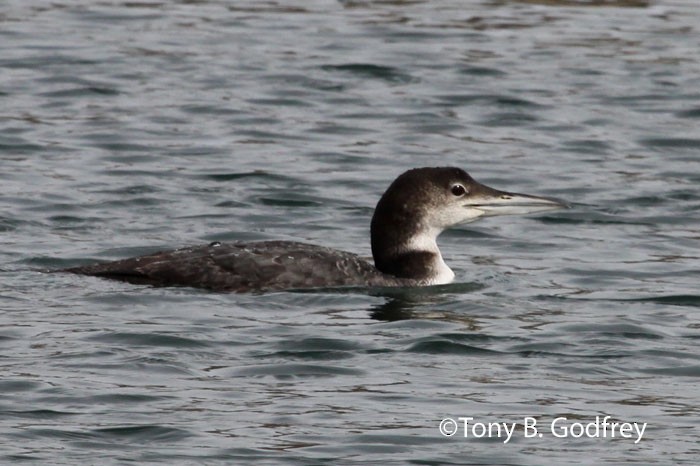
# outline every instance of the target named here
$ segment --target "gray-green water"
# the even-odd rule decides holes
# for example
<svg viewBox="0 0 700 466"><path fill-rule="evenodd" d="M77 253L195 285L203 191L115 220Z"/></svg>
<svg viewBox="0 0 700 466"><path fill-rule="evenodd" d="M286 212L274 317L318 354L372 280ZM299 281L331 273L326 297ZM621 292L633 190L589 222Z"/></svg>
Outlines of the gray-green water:
<svg viewBox="0 0 700 466"><path fill-rule="evenodd" d="M698 290L700 246L700 5L693 1L301 1L51 2L8 0L0 5L0 457L2 464L269 464L292 465L383 464L698 464L700 297ZM375 201L391 180L404 169L427 165L457 165L494 187L565 198L575 206L570 210L530 216L496 218L454 229L440 237L443 254L458 276L456 284L392 296L375 293L276 293L264 295L225 295L180 288L157 289L39 271L215 240L299 239L369 255L368 224ZM648 423L642 439L556 437L547 427L556 417L586 423L607 415L619 422ZM437 430L444 418L518 424L511 439L463 437L462 424L452 438ZM525 417L536 417L544 435L526 439Z"/></svg>

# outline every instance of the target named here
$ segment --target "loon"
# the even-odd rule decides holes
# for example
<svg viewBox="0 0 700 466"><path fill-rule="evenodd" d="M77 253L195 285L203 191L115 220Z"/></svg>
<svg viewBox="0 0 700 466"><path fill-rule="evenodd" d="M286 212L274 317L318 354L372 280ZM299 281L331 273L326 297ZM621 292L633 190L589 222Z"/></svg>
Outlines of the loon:
<svg viewBox="0 0 700 466"><path fill-rule="evenodd" d="M544 197L500 191L478 183L463 169L451 167L427 167L408 170L399 176L380 198L371 221L371 247L374 265L356 254L301 242L277 241L213 243L109 262L63 269L67 272L156 286L187 286L222 292L256 292L345 287L416 287L451 283L455 275L445 262L437 245L437 237L447 228L484 217L544 211L566 207L561 201Z"/></svg>

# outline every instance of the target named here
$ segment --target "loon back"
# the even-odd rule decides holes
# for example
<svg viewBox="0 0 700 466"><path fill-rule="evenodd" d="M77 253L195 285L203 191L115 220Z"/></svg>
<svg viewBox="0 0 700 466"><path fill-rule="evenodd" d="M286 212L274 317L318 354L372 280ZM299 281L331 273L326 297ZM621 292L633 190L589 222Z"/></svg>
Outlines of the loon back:
<svg viewBox="0 0 700 466"><path fill-rule="evenodd" d="M398 279L380 272L371 264L355 254L300 242L282 241L267 241L247 243L218 243L160 252L140 257L71 268L63 271L123 281L130 283L157 286L188 286L223 292L242 292L351 286L409 286L416 285L415 281Z"/></svg>

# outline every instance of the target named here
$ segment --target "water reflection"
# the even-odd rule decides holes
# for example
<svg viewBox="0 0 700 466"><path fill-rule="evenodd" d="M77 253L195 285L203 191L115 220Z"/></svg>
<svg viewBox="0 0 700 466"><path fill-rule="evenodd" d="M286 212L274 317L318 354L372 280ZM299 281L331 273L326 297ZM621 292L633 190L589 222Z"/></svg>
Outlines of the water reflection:
<svg viewBox="0 0 700 466"><path fill-rule="evenodd" d="M369 295L386 297L385 302L373 306L368 310L372 319L389 322L412 319L425 319L449 321L466 323L470 329L476 329L477 325L474 320L463 314L440 308L440 306L455 301L459 295L470 293L484 289L485 285L475 282L469 282L436 286L413 288L387 288L369 291Z"/></svg>

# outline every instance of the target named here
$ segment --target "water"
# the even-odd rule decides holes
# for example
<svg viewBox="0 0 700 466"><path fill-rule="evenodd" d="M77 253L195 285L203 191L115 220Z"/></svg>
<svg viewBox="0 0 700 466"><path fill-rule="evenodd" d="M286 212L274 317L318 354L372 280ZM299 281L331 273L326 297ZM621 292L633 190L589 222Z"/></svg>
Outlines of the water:
<svg viewBox="0 0 700 466"><path fill-rule="evenodd" d="M30 2L9 0L0 9L0 363L0 461L4 464L529 464L697 464L700 372L698 307L700 111L700 7L691 1L366 1ZM494 188L567 198L573 209L529 216L491 219L445 232L439 244L458 278L454 285L401 293L335 292L226 295L187 289L156 289L41 271L209 241L284 239L308 241L369 255L368 224L375 201L391 180L404 169L427 165L458 165ZM648 425L642 438L556 438L547 426L558 417L586 424L597 418ZM472 430L445 437L438 430L441 419L463 417L487 423L517 423L512 438L475 438ZM543 437L526 438L527 417L536 418Z"/></svg>

